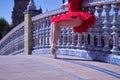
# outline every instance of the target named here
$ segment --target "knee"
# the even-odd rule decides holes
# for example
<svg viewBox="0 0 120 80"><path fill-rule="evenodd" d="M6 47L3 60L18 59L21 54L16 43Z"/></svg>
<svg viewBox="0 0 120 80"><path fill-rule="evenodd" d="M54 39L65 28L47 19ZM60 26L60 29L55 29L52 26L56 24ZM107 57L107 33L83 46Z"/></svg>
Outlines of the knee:
<svg viewBox="0 0 120 80"><path fill-rule="evenodd" d="M59 23L55 22L54 22L52 23L51 24L51 28L54 30L59 30L60 28L60 27Z"/></svg>
<svg viewBox="0 0 120 80"><path fill-rule="evenodd" d="M57 28L59 24L56 22L52 22L51 25L52 23L52 27L56 27L57 25Z"/></svg>

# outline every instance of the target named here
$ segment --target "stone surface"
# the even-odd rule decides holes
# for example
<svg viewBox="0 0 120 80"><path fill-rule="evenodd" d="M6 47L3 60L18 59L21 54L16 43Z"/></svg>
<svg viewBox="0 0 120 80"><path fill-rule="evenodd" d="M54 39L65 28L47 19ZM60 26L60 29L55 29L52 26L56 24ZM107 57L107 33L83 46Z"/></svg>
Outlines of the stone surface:
<svg viewBox="0 0 120 80"><path fill-rule="evenodd" d="M58 55L58 59L54 59L50 54L43 54L41 55L35 55L27 56L23 55L11 56L0 56L0 80L120 80L120 66L115 65L106 63L93 61L82 58L74 57L72 56Z"/></svg>

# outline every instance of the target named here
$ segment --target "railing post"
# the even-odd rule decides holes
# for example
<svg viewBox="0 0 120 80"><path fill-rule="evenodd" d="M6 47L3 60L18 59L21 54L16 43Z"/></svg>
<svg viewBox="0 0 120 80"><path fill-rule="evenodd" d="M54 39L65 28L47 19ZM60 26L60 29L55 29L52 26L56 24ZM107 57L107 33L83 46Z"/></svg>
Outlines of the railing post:
<svg viewBox="0 0 120 80"><path fill-rule="evenodd" d="M34 1L32 0L30 0L28 7L27 5L27 10L24 11L24 52L27 56L28 55L32 54L33 44L33 28L34 30L33 24L31 18L33 16L37 13L36 8L34 4Z"/></svg>
<svg viewBox="0 0 120 80"><path fill-rule="evenodd" d="M33 45L33 34L32 36L33 30L33 25L31 19L32 14L29 12L27 13L25 13L24 20L24 53L28 55L30 55L32 51Z"/></svg>

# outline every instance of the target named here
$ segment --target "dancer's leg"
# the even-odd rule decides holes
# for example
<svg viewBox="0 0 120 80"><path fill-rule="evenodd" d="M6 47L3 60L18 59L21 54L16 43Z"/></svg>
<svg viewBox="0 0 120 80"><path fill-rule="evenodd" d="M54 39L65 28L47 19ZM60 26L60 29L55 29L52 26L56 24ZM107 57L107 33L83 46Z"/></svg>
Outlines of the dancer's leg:
<svg viewBox="0 0 120 80"><path fill-rule="evenodd" d="M55 23L51 23L51 52L54 57L57 58L56 51L57 47L57 43L60 33L60 28L59 24Z"/></svg>
<svg viewBox="0 0 120 80"><path fill-rule="evenodd" d="M57 43L60 33L60 27L70 27L77 26L82 24L82 21L80 20L76 20L70 21L72 20L65 20L67 21L63 21L56 23L55 22L51 23L51 50L52 48L51 52L56 59L57 56L56 55Z"/></svg>
<svg viewBox="0 0 120 80"><path fill-rule="evenodd" d="M81 20L67 20L65 21L61 21L58 23L60 26L61 27L67 28L68 27L73 27L82 25L83 21Z"/></svg>

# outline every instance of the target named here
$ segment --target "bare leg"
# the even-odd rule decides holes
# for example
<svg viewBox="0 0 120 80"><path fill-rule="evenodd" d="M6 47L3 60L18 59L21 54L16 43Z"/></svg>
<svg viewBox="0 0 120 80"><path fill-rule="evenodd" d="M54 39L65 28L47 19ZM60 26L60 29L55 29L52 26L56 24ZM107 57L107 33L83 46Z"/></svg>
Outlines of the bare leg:
<svg viewBox="0 0 120 80"><path fill-rule="evenodd" d="M51 52L55 59L56 58L57 58L56 50L57 48L57 43L60 33L60 27L63 27L61 26L66 27L70 27L77 26L82 24L82 21L80 20L76 20L70 21L72 20L65 20L67 21L63 21L55 23L56 22L51 23Z"/></svg>
<svg viewBox="0 0 120 80"><path fill-rule="evenodd" d="M56 50L57 48L57 43L60 33L60 28L59 24L55 23L51 23L51 52L55 59L56 58L57 58Z"/></svg>

